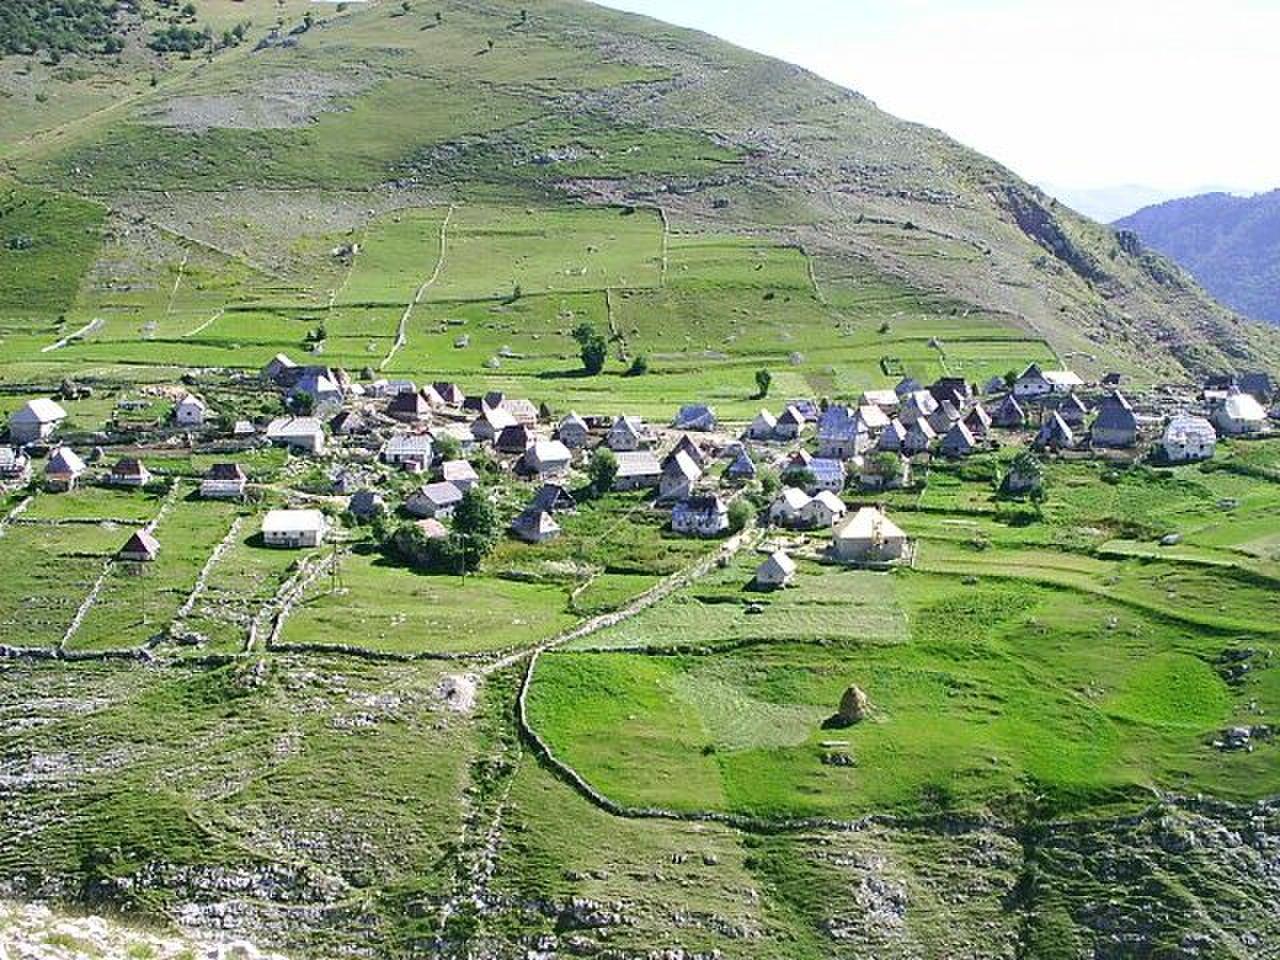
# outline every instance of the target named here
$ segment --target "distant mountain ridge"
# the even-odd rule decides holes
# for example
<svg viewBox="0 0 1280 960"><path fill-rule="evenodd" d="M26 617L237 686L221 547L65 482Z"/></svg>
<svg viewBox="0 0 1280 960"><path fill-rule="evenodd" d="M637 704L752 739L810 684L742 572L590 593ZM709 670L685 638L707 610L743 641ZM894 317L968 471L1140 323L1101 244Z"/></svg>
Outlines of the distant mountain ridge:
<svg viewBox="0 0 1280 960"><path fill-rule="evenodd" d="M1135 232L1143 243L1178 262L1217 300L1251 318L1280 326L1280 189L1251 197L1240 197L1225 193L1213 193L1157 204L1115 222L1116 228Z"/></svg>

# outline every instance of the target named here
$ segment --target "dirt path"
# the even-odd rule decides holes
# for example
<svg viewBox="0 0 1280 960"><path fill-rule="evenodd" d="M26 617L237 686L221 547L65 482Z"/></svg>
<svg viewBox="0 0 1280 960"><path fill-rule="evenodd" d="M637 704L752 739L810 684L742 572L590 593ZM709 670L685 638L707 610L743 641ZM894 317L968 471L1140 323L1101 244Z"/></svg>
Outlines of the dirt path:
<svg viewBox="0 0 1280 960"><path fill-rule="evenodd" d="M101 328L104 322L102 318L95 318L78 330L70 334L54 343L41 348L41 353L48 353L62 348L74 341L87 336Z"/></svg>
<svg viewBox="0 0 1280 960"><path fill-rule="evenodd" d="M181 335L182 338L194 337L205 330L222 317L225 311L223 308L219 308L210 318L203 322L195 328Z"/></svg>
<svg viewBox="0 0 1280 960"><path fill-rule="evenodd" d="M439 237L439 255L434 269L430 276L422 283L405 309L400 319L395 340L390 350L379 366L379 370L385 369L392 361L401 348L407 343L408 324L413 311L421 302L429 290L438 280L445 264L446 256L447 231L457 205L451 204L441 225Z"/></svg>
<svg viewBox="0 0 1280 960"><path fill-rule="evenodd" d="M185 271L189 261L189 251L184 250L182 259L179 264L176 276L167 301L165 316L168 317L172 316L177 294L185 275Z"/></svg>
<svg viewBox="0 0 1280 960"><path fill-rule="evenodd" d="M666 209L659 205L658 210L662 226L661 249L660 288L665 288L669 266L669 246L670 226Z"/></svg>
<svg viewBox="0 0 1280 960"><path fill-rule="evenodd" d="M626 621L711 572L730 559L749 544L755 543L763 536L763 532L753 527L733 536L722 545L721 549L663 580L622 609L592 618L540 644L508 655L481 668L480 673L485 676L509 667L527 657L531 658L529 674L536 659L542 653Z"/></svg>
<svg viewBox="0 0 1280 960"><path fill-rule="evenodd" d="M6 528L26 511L34 501L33 497L27 496L2 518L0 518L0 537L4 536Z"/></svg>

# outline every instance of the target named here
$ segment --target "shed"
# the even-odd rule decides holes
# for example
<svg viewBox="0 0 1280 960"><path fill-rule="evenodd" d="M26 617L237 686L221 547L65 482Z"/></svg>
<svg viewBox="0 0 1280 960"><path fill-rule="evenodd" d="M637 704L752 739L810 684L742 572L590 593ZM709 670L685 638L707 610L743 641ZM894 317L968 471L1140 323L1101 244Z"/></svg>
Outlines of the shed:
<svg viewBox="0 0 1280 960"><path fill-rule="evenodd" d="M365 521L372 520L384 515L387 511L385 500L378 492L370 490L362 490L352 495L348 501L347 510L350 515L358 520Z"/></svg>
<svg viewBox="0 0 1280 960"><path fill-rule="evenodd" d="M571 449L581 449L587 445L589 437L589 429L586 421L575 412L570 411L561 421L557 429L557 437L563 444Z"/></svg>
<svg viewBox="0 0 1280 960"><path fill-rule="evenodd" d="M1092 445L1097 447L1119 449L1131 447L1136 443L1138 428L1137 419L1129 400L1118 390L1110 394L1101 401L1098 408L1098 414L1092 425L1090 438Z"/></svg>
<svg viewBox="0 0 1280 960"><path fill-rule="evenodd" d="M145 529L141 529L132 534L117 554L117 559L126 562L154 562L158 555L160 545L152 533Z"/></svg>
<svg viewBox="0 0 1280 960"><path fill-rule="evenodd" d="M526 542L535 544L545 542L559 535L562 529L549 511L535 509L529 509L518 515L511 527L512 533L518 538Z"/></svg>
<svg viewBox="0 0 1280 960"><path fill-rule="evenodd" d="M659 500L670 501L682 499L690 496L694 486L702 475L702 470L687 454L681 451L671 458L663 470L659 485Z"/></svg>
<svg viewBox="0 0 1280 960"><path fill-rule="evenodd" d="M153 478L150 472L141 461L136 458L129 457L120 459L111 467L107 477L107 483L113 486L139 488L149 484Z"/></svg>
<svg viewBox="0 0 1280 960"><path fill-rule="evenodd" d="M75 488L86 469L85 463L74 451L67 447L59 447L50 457L46 464L44 475L46 488L51 492L66 492Z"/></svg>
<svg viewBox="0 0 1280 960"><path fill-rule="evenodd" d="M757 587L764 589L775 589L788 586L793 582L796 572L796 564L785 551L779 550L773 553L760 564L755 573L754 582Z"/></svg>
<svg viewBox="0 0 1280 960"><path fill-rule="evenodd" d="M469 461L461 459L445 461L441 466L442 479L453 484L465 493L478 484L480 480L479 476Z"/></svg>
<svg viewBox="0 0 1280 960"><path fill-rule="evenodd" d="M977 449L977 440L965 422L961 421L954 424L944 437L938 450L943 456L953 458L961 458L971 456Z"/></svg>

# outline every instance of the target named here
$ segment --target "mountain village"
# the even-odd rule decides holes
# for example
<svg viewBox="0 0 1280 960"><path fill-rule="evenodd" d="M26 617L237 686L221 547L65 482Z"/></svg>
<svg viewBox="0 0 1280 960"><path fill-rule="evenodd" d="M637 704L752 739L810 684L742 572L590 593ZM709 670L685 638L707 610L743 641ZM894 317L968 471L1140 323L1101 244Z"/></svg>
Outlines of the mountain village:
<svg viewBox="0 0 1280 960"><path fill-rule="evenodd" d="M1175 386L1130 395L1116 374L1089 385L1073 372L1037 366L980 384L949 376L927 385L907 376L890 387L867 390L853 403L797 398L758 413L749 423L723 423L707 403L685 403L668 424L651 424L639 417L560 413L499 391L468 393L456 383L377 379L356 381L345 370L298 364L281 353L260 372L233 385L278 392L282 415L263 422L224 418L195 393L176 387L168 423L74 438L63 435L66 412L56 398L34 398L9 416L7 446L0 446L0 484L61 494L89 484L131 490L166 486L147 466L147 453L180 447L217 458L198 479L193 498L242 502L264 499L236 455L273 446L328 477L328 491L276 485L276 505L262 518L261 547L299 550L350 539L347 527L398 520L413 524L429 542L448 540L455 511L469 495L492 500L491 488L502 487L525 501L505 522L509 536L536 545L559 535L558 516L601 489L651 492L650 509L667 514L671 536L720 539L760 520L771 529L753 585L764 589L790 585L796 573L793 554L824 562L879 568L912 560L910 537L880 502L884 492L924 488L935 459L953 461L995 451L1021 451L1004 465L998 480L1002 496L1035 500L1040 494L1043 458L1087 459L1166 466L1211 459L1219 437L1246 440L1276 435L1280 406L1274 380L1266 373L1207 379L1198 396ZM116 559L127 564L164 564L164 547L148 526L125 535Z"/></svg>

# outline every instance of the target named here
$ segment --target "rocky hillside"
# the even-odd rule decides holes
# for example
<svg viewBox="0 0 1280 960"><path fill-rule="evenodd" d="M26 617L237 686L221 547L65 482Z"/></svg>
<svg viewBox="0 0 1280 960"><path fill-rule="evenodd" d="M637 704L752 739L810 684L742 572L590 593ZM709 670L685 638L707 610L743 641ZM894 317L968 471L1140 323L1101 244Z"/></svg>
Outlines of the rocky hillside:
<svg viewBox="0 0 1280 960"><path fill-rule="evenodd" d="M547 195L659 205L675 228L734 230L799 243L818 258L823 278L836 286L871 269L1020 322L1080 367L1133 364L1166 378L1228 367L1251 367L1280 358L1280 340L1217 305L1173 265L1064 208L1002 167L932 130L892 118L863 97L799 69L696 33L572 0L553 0L533 8L508 0L452 0L432 5L376 3L316 7L291 1L276 8L264 3L233 4L236 19L256 14L242 46L213 45L195 61L141 45L109 68L114 82L134 85L105 105L63 97L62 109L34 108L21 141L7 149L10 171L20 179L86 194L151 215L164 204L198 237L203 217L191 195L221 190L318 188L329 193L383 188L435 198ZM215 34L233 23L218 4L206 3L195 16ZM249 230L262 205L246 199Z"/></svg>
<svg viewBox="0 0 1280 960"><path fill-rule="evenodd" d="M1280 325L1280 190L1248 198L1222 193L1212 193L1150 206L1117 222L1116 227L1137 234L1147 245L1178 262L1217 299L1250 318Z"/></svg>

